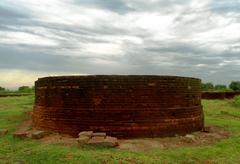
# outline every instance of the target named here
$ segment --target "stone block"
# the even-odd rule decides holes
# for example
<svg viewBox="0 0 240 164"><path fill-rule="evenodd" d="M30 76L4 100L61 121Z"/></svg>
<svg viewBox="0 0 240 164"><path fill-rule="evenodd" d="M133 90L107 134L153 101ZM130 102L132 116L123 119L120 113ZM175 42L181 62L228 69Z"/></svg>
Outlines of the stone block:
<svg viewBox="0 0 240 164"><path fill-rule="evenodd" d="M27 138L28 134L25 132L15 132L13 135L14 138L24 139Z"/></svg>
<svg viewBox="0 0 240 164"><path fill-rule="evenodd" d="M81 146L87 143L88 143L88 142L90 139L90 137L86 136L82 136L76 139L76 140L79 146Z"/></svg>
<svg viewBox="0 0 240 164"><path fill-rule="evenodd" d="M211 127L204 127L202 131L206 133L208 133L212 132L212 131Z"/></svg>
<svg viewBox="0 0 240 164"><path fill-rule="evenodd" d="M42 131L36 131L34 132L33 132L31 136L33 140L34 139L40 139L44 137L45 135L46 137L46 132Z"/></svg>
<svg viewBox="0 0 240 164"><path fill-rule="evenodd" d="M6 129L0 129L0 136L3 136L7 134L8 132L8 130Z"/></svg>
<svg viewBox="0 0 240 164"><path fill-rule="evenodd" d="M115 147L119 145L118 140L116 137L113 137L107 136L104 141L104 144L111 147Z"/></svg>
<svg viewBox="0 0 240 164"><path fill-rule="evenodd" d="M94 137L89 140L87 144L92 145L100 145L110 147L115 147L119 145L117 138L108 136L106 138L100 137Z"/></svg>
<svg viewBox="0 0 240 164"><path fill-rule="evenodd" d="M194 141L195 137L195 136L191 134L188 134L184 137L191 139L193 139Z"/></svg>
<svg viewBox="0 0 240 164"><path fill-rule="evenodd" d="M90 138L93 136L93 131L83 131L78 134L79 137L86 136Z"/></svg>
<svg viewBox="0 0 240 164"><path fill-rule="evenodd" d="M94 132L92 136L95 137L104 137L105 138L106 137L106 133L104 132L96 132L95 134Z"/></svg>

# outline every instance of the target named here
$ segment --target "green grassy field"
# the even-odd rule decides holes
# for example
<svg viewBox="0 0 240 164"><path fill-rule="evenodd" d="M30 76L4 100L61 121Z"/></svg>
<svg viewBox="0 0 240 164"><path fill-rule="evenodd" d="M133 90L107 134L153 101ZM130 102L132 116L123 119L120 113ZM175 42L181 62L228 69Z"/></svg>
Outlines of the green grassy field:
<svg viewBox="0 0 240 164"><path fill-rule="evenodd" d="M142 151L134 152L123 150L100 147L89 147L79 148L76 146L69 147L58 145L50 145L42 144L36 141L28 140L20 140L13 138L11 134L19 123L26 118L25 112L31 111L34 99L33 96L25 96L23 97L12 97L0 98L0 130L5 128L9 130L9 132L6 136L0 137L0 163L45 163L94 163L173 163L224 163L240 163L240 107L228 100L223 101L217 100L204 100L203 103L205 115L205 121L206 125L215 125L220 126L233 133L232 137L210 145L191 147L185 147L166 149L154 149L144 152Z"/></svg>

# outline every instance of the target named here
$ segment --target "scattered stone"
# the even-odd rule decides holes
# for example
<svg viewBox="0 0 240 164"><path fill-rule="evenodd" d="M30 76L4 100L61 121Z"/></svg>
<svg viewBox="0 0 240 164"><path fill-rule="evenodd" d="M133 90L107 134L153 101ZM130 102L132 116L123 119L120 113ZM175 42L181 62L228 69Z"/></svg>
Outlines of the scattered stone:
<svg viewBox="0 0 240 164"><path fill-rule="evenodd" d="M24 164L24 162L22 161L17 161L12 164Z"/></svg>
<svg viewBox="0 0 240 164"><path fill-rule="evenodd" d="M90 137L86 136L82 136L76 139L79 146L81 146L85 144L87 144L90 139Z"/></svg>
<svg viewBox="0 0 240 164"><path fill-rule="evenodd" d="M100 141L105 139L107 137L101 136L93 136L92 139L95 140L100 140Z"/></svg>
<svg viewBox="0 0 240 164"><path fill-rule="evenodd" d="M115 147L119 145L118 140L116 137L113 137L107 136L104 141L105 143L103 144L111 147Z"/></svg>
<svg viewBox="0 0 240 164"><path fill-rule="evenodd" d="M105 138L103 137L92 137L88 142L87 144L91 144L89 145L93 144L94 145L99 144L103 142Z"/></svg>
<svg viewBox="0 0 240 164"><path fill-rule="evenodd" d="M93 136L93 131L83 131L78 134L79 137L86 136L90 138Z"/></svg>
<svg viewBox="0 0 240 164"><path fill-rule="evenodd" d="M204 127L202 131L206 133L208 133L212 132L211 127L207 126L209 127Z"/></svg>
<svg viewBox="0 0 240 164"><path fill-rule="evenodd" d="M93 137L89 140L87 144L92 145L100 145L110 147L115 147L119 145L117 138L108 136L106 138L100 137Z"/></svg>
<svg viewBox="0 0 240 164"><path fill-rule="evenodd" d="M28 134L25 132L15 132L13 135L13 137L21 139L23 139L27 138Z"/></svg>
<svg viewBox="0 0 240 164"><path fill-rule="evenodd" d="M181 142L185 143L190 144L194 143L195 140L191 138L185 137L184 136L181 140ZM180 144L181 144L181 143L180 142Z"/></svg>
<svg viewBox="0 0 240 164"><path fill-rule="evenodd" d="M95 134L94 132L92 136L95 137L102 137L106 138L106 133L104 132L96 132Z"/></svg>
<svg viewBox="0 0 240 164"><path fill-rule="evenodd" d="M3 136L7 134L8 132L8 130L6 129L0 129L0 136Z"/></svg>
<svg viewBox="0 0 240 164"><path fill-rule="evenodd" d="M189 138L193 140L195 139L195 136L190 134L188 134L184 137Z"/></svg>
<svg viewBox="0 0 240 164"><path fill-rule="evenodd" d="M179 137L179 134L176 134L173 136L178 137Z"/></svg>
<svg viewBox="0 0 240 164"><path fill-rule="evenodd" d="M46 132L42 131L36 131L32 133L31 138L34 139L40 139L44 137L45 135L46 137Z"/></svg>

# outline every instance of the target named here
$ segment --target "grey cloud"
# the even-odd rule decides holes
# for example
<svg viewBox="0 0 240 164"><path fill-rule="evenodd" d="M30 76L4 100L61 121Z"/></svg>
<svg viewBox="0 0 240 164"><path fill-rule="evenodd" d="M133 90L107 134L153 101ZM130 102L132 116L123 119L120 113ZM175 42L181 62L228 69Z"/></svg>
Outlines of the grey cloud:
<svg viewBox="0 0 240 164"><path fill-rule="evenodd" d="M31 17L29 14L25 13L25 11L12 8L5 7L0 5L0 30L9 30L9 28L5 26L13 25L14 26L24 25L27 24L32 24L29 21Z"/></svg>
<svg viewBox="0 0 240 164"><path fill-rule="evenodd" d="M67 75L69 72L91 74L154 74L158 75L165 74L172 75L193 76L201 78L205 81L209 81L221 83L225 83L240 77L236 76L240 69L238 65L230 65L218 66L225 60L240 60L239 53L234 50L239 48L237 44L232 45L240 40L234 40L223 43L230 48L222 52L210 49L209 47L204 47L198 43L186 42L183 37L191 37L192 33L196 33L200 31L206 31L214 27L214 22L208 22L208 14L203 11L186 10L189 12L178 13L174 23L174 35L178 36L176 40L168 39L161 41L157 41L153 39L155 34L140 28L126 29L126 27L117 27L112 25L111 22L99 22L93 27L87 27L83 25L67 25L43 22L32 19L30 14L26 15L23 13L4 8L0 6L0 31L18 31L27 33L54 40L60 44L55 47L41 47L17 44L15 45L8 45L4 44L0 45L0 69L22 69L34 71L57 72L65 72ZM177 1L179 0L165 1L162 0L151 3L147 1L123 1L119 0L115 1L93 0L74 0L78 5L82 5L88 7L95 7L121 14L125 14L131 12L157 12L165 14L173 12L173 7L177 5L187 5L191 0ZM109 55L110 56L87 54L82 49L81 44L86 43L111 43L106 37L118 37L129 36L138 37L143 40L143 44L135 44L124 40L122 41L124 54L119 56ZM42 32L37 28L42 28L52 35ZM76 52L78 56L73 56L72 52ZM36 29L33 30L23 27L30 27ZM194 15L191 19L184 19ZM130 7L129 3L136 4ZM204 64L200 68L198 65ZM12 28L7 26L11 24ZM104 62L95 62L99 60ZM208 42L206 39L205 46ZM70 54L62 54L66 52Z"/></svg>
<svg viewBox="0 0 240 164"><path fill-rule="evenodd" d="M213 0L211 4L210 5L211 12L212 11L220 14L227 13L231 12L240 13L240 1L238 0L231 0L225 1L227 0Z"/></svg>
<svg viewBox="0 0 240 164"><path fill-rule="evenodd" d="M190 43L185 43L169 42L171 43L167 42L169 43L155 43L155 46L153 47L150 46L145 48L145 50L152 52L163 53L178 53L187 55L190 54L194 56L201 54L207 53L205 52L207 51L203 49L198 47L197 46Z"/></svg>
<svg viewBox="0 0 240 164"><path fill-rule="evenodd" d="M127 0L126 2L135 9L136 12L161 12L162 14L166 14L174 12L174 7L179 6L183 6L188 4L192 0L167 0L169 1L163 0L152 1L140 0Z"/></svg>
<svg viewBox="0 0 240 164"><path fill-rule="evenodd" d="M179 43L175 42L171 43L169 42L165 44L156 42L152 42L148 45L147 43L142 47L136 45L132 45L131 49L135 49L133 51L131 50L127 51L124 57L125 62L135 66L132 72L139 74L143 73L146 74L166 74L173 75L192 76L199 77L207 80L212 70L218 72L224 68L218 65L225 59L224 54L216 54L216 52L211 51L197 46L197 45L189 43L187 44ZM222 79L222 82L226 83L227 80ZM231 71L237 73L235 69ZM230 68L229 70L233 67L229 66ZM217 82L214 79L213 82Z"/></svg>
<svg viewBox="0 0 240 164"><path fill-rule="evenodd" d="M13 9L7 8L0 5L0 17L1 19L5 18L3 19L16 18L21 18L26 17L26 15Z"/></svg>
<svg viewBox="0 0 240 164"><path fill-rule="evenodd" d="M97 0L75 0L75 1L78 5L90 7L94 7L104 9L121 14L125 14L131 12L158 11L162 11L160 12L165 13L172 12L173 7L181 5L185 5L192 1L190 0L180 0L182 1L176 0L169 0L167 1L165 0L151 1L152 2L141 0Z"/></svg>
<svg viewBox="0 0 240 164"><path fill-rule="evenodd" d="M107 73L111 73L111 71L118 71L120 65L110 66L102 64L98 64L91 62L97 59L101 59L101 58L83 56L79 57L75 56L53 55L43 51L38 50L34 50L34 47L31 51L29 48L26 51L22 46L13 48L10 46L5 46L1 45L0 48L1 51L0 56L1 60L0 61L0 69L12 69L29 70L34 71L57 72L62 72L60 73L66 72L66 73L70 72L90 74L98 73L102 74ZM102 60L108 61L110 59L102 58Z"/></svg>
<svg viewBox="0 0 240 164"><path fill-rule="evenodd" d="M75 0L75 1L78 5L91 7L95 7L104 9L121 14L122 14L129 12L134 10L128 6L127 5L123 0L113 0L115 1L111 0Z"/></svg>

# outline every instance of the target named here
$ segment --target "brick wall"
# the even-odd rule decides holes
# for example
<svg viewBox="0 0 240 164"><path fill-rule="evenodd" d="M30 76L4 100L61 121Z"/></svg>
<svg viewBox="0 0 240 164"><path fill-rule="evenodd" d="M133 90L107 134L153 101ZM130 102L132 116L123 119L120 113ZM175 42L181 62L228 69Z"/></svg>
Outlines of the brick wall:
<svg viewBox="0 0 240 164"><path fill-rule="evenodd" d="M101 132L105 132L109 135L121 138L149 137L164 136L172 136L176 134L185 134L194 131L201 130L203 126L203 113L201 103L201 80L192 78L165 76L110 76L98 75L96 76L80 76L58 77L48 77L39 79L35 84L36 96L33 121L36 127L51 130L76 136L81 131L91 130Z"/></svg>
<svg viewBox="0 0 240 164"><path fill-rule="evenodd" d="M205 99L231 99L235 97L236 96L240 95L240 92L202 92L202 98Z"/></svg>

